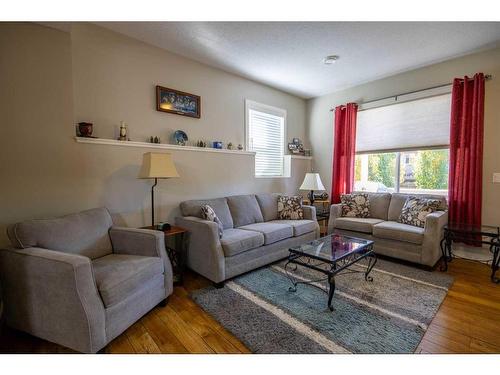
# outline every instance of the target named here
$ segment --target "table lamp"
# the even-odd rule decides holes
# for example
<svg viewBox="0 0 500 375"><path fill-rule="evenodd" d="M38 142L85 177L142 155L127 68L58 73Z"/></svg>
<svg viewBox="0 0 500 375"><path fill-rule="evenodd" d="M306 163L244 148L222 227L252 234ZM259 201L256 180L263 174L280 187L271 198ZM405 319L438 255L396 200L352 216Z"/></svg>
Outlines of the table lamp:
<svg viewBox="0 0 500 375"><path fill-rule="evenodd" d="M150 152L143 154L143 161L141 170L139 174L138 178L143 179L155 179L151 189L152 224L153 228L155 224L154 217L154 189L158 183L158 179L176 178L179 177L170 153L154 153Z"/></svg>
<svg viewBox="0 0 500 375"><path fill-rule="evenodd" d="M302 184L299 189L300 190L309 190L310 192L308 195L309 201L310 199L310 204L313 205L314 201L314 191L317 190L325 190L324 186L322 183L319 173L306 173L305 177Z"/></svg>

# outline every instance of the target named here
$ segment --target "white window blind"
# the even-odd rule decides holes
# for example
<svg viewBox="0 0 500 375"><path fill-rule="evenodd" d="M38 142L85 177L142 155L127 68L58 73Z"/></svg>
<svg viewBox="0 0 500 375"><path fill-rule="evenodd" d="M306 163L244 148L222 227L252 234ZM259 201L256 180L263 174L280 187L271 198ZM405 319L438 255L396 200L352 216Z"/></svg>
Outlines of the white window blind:
<svg viewBox="0 0 500 375"><path fill-rule="evenodd" d="M255 161L255 175L259 177L280 177L284 175L284 150L285 128L286 111L272 107L253 102L247 101L247 149L256 152Z"/></svg>
<svg viewBox="0 0 500 375"><path fill-rule="evenodd" d="M356 152L366 152L388 150L412 149L448 145L449 141L451 94L446 94L376 108L368 109L358 112L356 138Z"/></svg>

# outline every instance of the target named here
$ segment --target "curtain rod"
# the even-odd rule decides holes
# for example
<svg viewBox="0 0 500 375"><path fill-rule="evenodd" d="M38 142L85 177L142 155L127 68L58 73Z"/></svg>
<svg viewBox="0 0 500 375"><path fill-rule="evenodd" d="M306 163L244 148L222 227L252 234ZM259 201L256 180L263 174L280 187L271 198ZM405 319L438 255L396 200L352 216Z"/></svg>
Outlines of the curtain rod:
<svg viewBox="0 0 500 375"><path fill-rule="evenodd" d="M374 102L392 98L396 98L399 96L407 95L416 93L429 90L435 89L448 86L450 86L454 83L447 83L445 84L441 84L439 85L426 88L408 92L398 94L376 99L363 102L359 103L356 104L360 105L367 104ZM485 80L489 80L493 78L491 74L487 74L485 75L484 76ZM332 112L336 109L331 107L330 111Z"/></svg>

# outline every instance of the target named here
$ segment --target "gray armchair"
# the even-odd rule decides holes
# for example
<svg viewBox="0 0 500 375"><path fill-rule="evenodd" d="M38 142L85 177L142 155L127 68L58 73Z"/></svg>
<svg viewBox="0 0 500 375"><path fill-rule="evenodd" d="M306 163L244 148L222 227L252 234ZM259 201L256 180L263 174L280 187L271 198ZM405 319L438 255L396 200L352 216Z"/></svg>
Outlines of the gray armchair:
<svg viewBox="0 0 500 375"><path fill-rule="evenodd" d="M104 207L53 219L28 221L10 226L7 232L14 248L0 249L0 278L6 324L12 327L81 352L96 353L151 309L165 300L173 292L172 267L165 250L163 233L159 231L114 227L109 213Z"/></svg>

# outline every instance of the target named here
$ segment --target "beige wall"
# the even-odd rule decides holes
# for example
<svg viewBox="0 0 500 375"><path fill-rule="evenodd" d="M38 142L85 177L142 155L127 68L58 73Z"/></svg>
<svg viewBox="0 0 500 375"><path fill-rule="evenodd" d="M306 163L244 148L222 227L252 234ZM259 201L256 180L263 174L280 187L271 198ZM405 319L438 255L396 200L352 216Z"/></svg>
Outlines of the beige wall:
<svg viewBox="0 0 500 375"><path fill-rule="evenodd" d="M73 74L75 121L89 121L95 124L95 135L107 138L116 137L120 119L129 125L130 135L135 140L143 141L154 135L160 136L164 142L170 142L172 134L175 130L180 129L186 132L191 142L200 139L230 141L234 144L244 144L244 104L247 99L286 109L288 138L297 137L305 139L305 114L306 102L302 99L182 57L91 24L80 23L73 25L71 33L73 57ZM155 85L164 86L199 95L202 99L202 115L200 120L156 111Z"/></svg>
<svg viewBox="0 0 500 375"><path fill-rule="evenodd" d="M244 98L284 108L288 111L288 137L305 137L305 101L271 88L197 63L91 25L80 24L75 26L71 34L34 24L20 23L0 23L0 116L1 126L0 149L0 245L6 244L5 228L7 224L26 219L60 215L98 206L107 206L120 224L134 226L150 224L150 181L136 179L145 148L119 147L75 143L73 138L75 122L85 120L95 123L97 136L111 138L120 120L128 122L132 140L143 140L150 135L159 135L165 143L172 130L183 129L193 139L217 139L243 144L244 134ZM296 192L305 172L310 168L309 161L293 160L292 178L258 179L254 178L254 165L252 156L182 151L173 151L173 157L182 178L160 181L157 191L157 219L171 221L178 213L178 203L186 199L265 191ZM198 120L157 112L155 108L154 88L158 84L202 95L202 118Z"/></svg>
<svg viewBox="0 0 500 375"><path fill-rule="evenodd" d="M372 82L345 90L309 100L307 108L308 132L310 142L314 151L314 167L321 175L327 189L331 190L333 135L333 114L328 110L335 106L349 102L360 102L425 88L449 82L454 78L481 72L492 74L494 78L486 83L485 112L484 152L483 175L483 223L500 225L500 184L492 184L492 174L500 171L500 150L499 145L500 135L500 48L499 48L455 59Z"/></svg>

